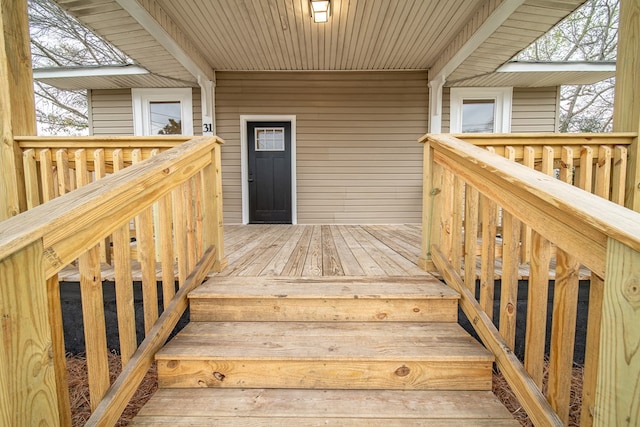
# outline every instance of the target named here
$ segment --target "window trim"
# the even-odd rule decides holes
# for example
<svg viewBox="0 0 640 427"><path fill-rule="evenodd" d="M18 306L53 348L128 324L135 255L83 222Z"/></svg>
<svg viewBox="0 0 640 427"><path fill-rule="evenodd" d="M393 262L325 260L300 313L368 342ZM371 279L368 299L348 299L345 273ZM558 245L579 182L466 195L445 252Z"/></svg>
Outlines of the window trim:
<svg viewBox="0 0 640 427"><path fill-rule="evenodd" d="M180 102L182 117L182 135L190 136L194 135L193 124L193 115L192 92L191 88L132 88L131 91L132 96L133 112L134 136L150 136L150 102Z"/></svg>
<svg viewBox="0 0 640 427"><path fill-rule="evenodd" d="M462 133L462 109L464 100L485 99L491 99L495 100L495 118L494 125L495 133L511 133L511 122L513 87L475 87L459 88L455 87L450 89L450 133Z"/></svg>

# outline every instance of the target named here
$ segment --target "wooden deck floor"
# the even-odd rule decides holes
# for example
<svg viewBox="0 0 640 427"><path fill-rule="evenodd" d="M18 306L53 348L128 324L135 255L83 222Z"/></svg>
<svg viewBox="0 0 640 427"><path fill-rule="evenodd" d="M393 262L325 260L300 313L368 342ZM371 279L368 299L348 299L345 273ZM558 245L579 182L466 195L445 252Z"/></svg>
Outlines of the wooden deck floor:
<svg viewBox="0 0 640 427"><path fill-rule="evenodd" d="M225 250L230 264L219 276L412 276L429 274L418 268L416 263L420 252L421 231L419 225L373 225L369 226L351 225L233 225L225 227Z"/></svg>
<svg viewBox="0 0 640 427"><path fill-rule="evenodd" d="M225 252L230 264L222 273L215 274L223 276L412 276L428 274L416 266L420 251L421 229L419 225L373 225L369 226L351 225L225 225ZM59 281L78 282L79 278L77 267L70 265L59 273ZM102 265L102 280L114 281L114 274L112 266ZM132 276L135 281L142 278L138 263L134 261L132 265ZM158 264L157 277L161 278L161 270Z"/></svg>

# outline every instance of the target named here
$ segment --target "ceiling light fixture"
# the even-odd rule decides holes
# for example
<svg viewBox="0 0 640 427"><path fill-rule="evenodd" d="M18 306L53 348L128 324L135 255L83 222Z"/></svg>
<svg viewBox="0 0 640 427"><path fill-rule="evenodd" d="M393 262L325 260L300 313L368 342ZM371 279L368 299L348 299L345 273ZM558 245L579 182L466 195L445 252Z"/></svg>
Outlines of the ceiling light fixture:
<svg viewBox="0 0 640 427"><path fill-rule="evenodd" d="M328 22L328 19L330 15L330 0L310 0L311 4L311 14L315 23L324 23Z"/></svg>

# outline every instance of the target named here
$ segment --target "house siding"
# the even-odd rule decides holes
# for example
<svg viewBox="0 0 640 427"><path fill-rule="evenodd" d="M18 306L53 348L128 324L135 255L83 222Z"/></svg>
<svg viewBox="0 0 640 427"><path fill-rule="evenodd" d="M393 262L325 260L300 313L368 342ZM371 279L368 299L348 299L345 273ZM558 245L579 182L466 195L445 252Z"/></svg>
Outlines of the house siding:
<svg viewBox="0 0 640 427"><path fill-rule="evenodd" d="M296 115L296 135L297 219L300 224L397 223L420 222L422 175L422 146L415 141L427 131L428 99L426 72L264 73L217 72L216 111L217 134L226 141L222 151L223 165L223 184L225 223L238 223L242 221L240 115Z"/></svg>
<svg viewBox="0 0 640 427"><path fill-rule="evenodd" d="M98 90L94 89L89 92L90 96L91 112L91 134L96 136L117 135L129 136L134 134L133 113L131 89L102 89ZM202 135L202 114L200 89L195 87L192 91L192 107L194 135Z"/></svg>
<svg viewBox="0 0 640 427"><path fill-rule="evenodd" d="M545 87L541 88L513 88L511 132L515 133L538 132L556 132L556 117L558 113L558 87ZM446 133L450 128L450 88L444 88L443 93L442 131Z"/></svg>

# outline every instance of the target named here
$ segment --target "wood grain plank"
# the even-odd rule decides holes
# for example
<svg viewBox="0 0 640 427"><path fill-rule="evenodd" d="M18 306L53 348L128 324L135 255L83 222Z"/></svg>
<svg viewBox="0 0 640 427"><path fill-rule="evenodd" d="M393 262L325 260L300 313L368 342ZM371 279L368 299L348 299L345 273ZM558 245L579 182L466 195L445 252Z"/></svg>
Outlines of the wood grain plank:
<svg viewBox="0 0 640 427"><path fill-rule="evenodd" d="M552 323L547 397L551 405L565 424L569 424L570 398L574 348L578 305L579 273L580 265L576 258L558 249L556 256L557 261L556 268L556 278L554 286L554 291Z"/></svg>
<svg viewBox="0 0 640 427"><path fill-rule="evenodd" d="M106 328L101 271L100 249L99 245L91 248L78 257L78 265L80 280L85 345L87 356L87 366L91 410L95 409L105 394L110 385ZM78 189L89 183L86 152L83 148L75 151L76 176Z"/></svg>
<svg viewBox="0 0 640 427"><path fill-rule="evenodd" d="M1 337L4 344L0 350L3 362L0 366L0 377L3 390L3 403L0 407L0 424L5 425L37 425L59 421L59 416L54 367L54 362L51 356L51 332L48 315L45 276L41 260L43 256L43 246L41 241L36 241L20 251L0 259L0 309L3 314L3 326L0 330ZM30 288L30 292L22 292L26 287Z"/></svg>
<svg viewBox="0 0 640 427"><path fill-rule="evenodd" d="M322 225L321 230L322 256L322 274L325 276L344 276L344 271L336 248L331 227L327 225Z"/></svg>
<svg viewBox="0 0 640 427"><path fill-rule="evenodd" d="M285 266L282 271L282 276L297 276L302 275L313 231L313 228L309 226L305 226L298 242L294 248Z"/></svg>
<svg viewBox="0 0 640 427"><path fill-rule="evenodd" d="M156 265L155 246L153 224L153 213L151 205L135 217L136 233L136 242L138 258L141 267L142 279L144 323L145 333L148 333L158 318L158 298L156 276ZM133 163L137 164L143 161L141 151L137 149L132 152L133 159Z"/></svg>
<svg viewBox="0 0 640 427"><path fill-rule="evenodd" d="M464 258L464 281L467 288L475 297L476 287L476 250L479 225L479 204L480 196L477 189L467 184L465 192L465 213Z"/></svg>
<svg viewBox="0 0 640 427"><path fill-rule="evenodd" d="M27 209L31 209L36 206L38 206L41 202L40 192L38 184L38 175L35 150L31 149L23 151L23 158L22 156L25 184Z"/></svg>
<svg viewBox="0 0 640 427"><path fill-rule="evenodd" d="M50 149L39 151L41 185L42 191L42 199L43 203L54 199L56 196L57 185L55 181L56 175L53 165L51 153Z"/></svg>
<svg viewBox="0 0 640 427"><path fill-rule="evenodd" d="M349 247L343 236L342 230L343 226L332 226L331 229L332 238L345 276L361 276L365 274L363 269L358 262L355 256Z"/></svg>
<svg viewBox="0 0 640 427"><path fill-rule="evenodd" d="M640 331L637 327L640 322L640 253L609 237L607 253L607 264L602 309L602 320L598 375L598 383L596 391L596 404L594 412L594 425L619 425L630 424L639 420L640 402L637 398L637 392L640 388Z"/></svg>
<svg viewBox="0 0 640 427"><path fill-rule="evenodd" d="M143 416L165 416L177 422L187 412L204 424L213 425L218 423L207 424L207 417L220 417L222 421L233 426L247 426L246 422L233 422L239 413L249 418L249 424L257 420L259 426L290 425L320 426L324 425L339 426L354 425L360 427L367 426L395 426L405 425L413 427L427 423L439 427L449 417L475 426L474 420L485 420L481 426L488 426L484 422L490 419L497 423L504 419L508 420L511 416L490 392L438 391L379 391L374 394L361 390L335 390L325 391L282 389L237 390L208 388L190 392L178 389L161 389L139 413ZM280 417L291 417L289 423L279 424ZM392 424L386 424L376 421L380 418ZM417 420L420 424L414 424L411 420ZM177 404L168 406L169 401ZM266 417L262 422L259 417Z"/></svg>
<svg viewBox="0 0 640 427"><path fill-rule="evenodd" d="M517 298L519 274L518 269L519 265L521 226L520 222L516 219L507 211L503 211L503 255L500 304L499 331L505 342L511 350L515 349L517 311Z"/></svg>
<svg viewBox="0 0 640 427"><path fill-rule="evenodd" d="M376 276L385 275L384 271L372 257L370 253L360 244L351 231L353 227L349 226L342 226L340 229L341 234L351 252L354 256L358 263L363 269L365 275L370 276Z"/></svg>
<svg viewBox="0 0 640 427"><path fill-rule="evenodd" d="M495 279L495 261L496 237L497 207L495 203L487 197L481 196L482 242L481 258L482 260L480 278L480 305L487 314L488 318L493 320L493 311Z"/></svg>
<svg viewBox="0 0 640 427"><path fill-rule="evenodd" d="M550 242L542 237L534 230L532 234L532 252L530 277L528 291L528 300L525 342L525 368L538 387L542 389L545 347L549 279L548 275L550 259Z"/></svg>
<svg viewBox="0 0 640 427"><path fill-rule="evenodd" d="M322 245L321 226L312 226L312 234L309 247L305 261L302 274L305 276L321 276L323 270L322 261Z"/></svg>
<svg viewBox="0 0 640 427"><path fill-rule="evenodd" d="M127 364L137 348L137 344L133 285L131 265L130 236L130 224L127 222L119 228L115 230L112 236L116 300L116 304L121 361L123 368ZM113 151L113 163L114 173L124 169L124 160L122 150L118 149Z"/></svg>

